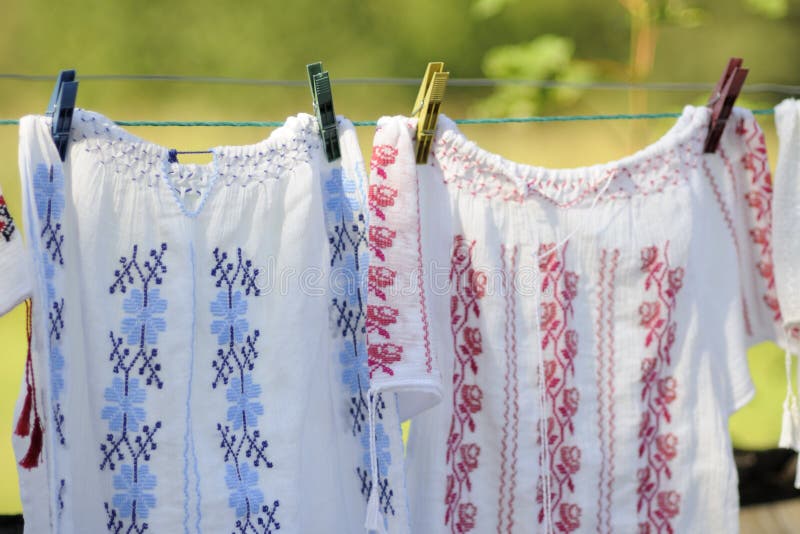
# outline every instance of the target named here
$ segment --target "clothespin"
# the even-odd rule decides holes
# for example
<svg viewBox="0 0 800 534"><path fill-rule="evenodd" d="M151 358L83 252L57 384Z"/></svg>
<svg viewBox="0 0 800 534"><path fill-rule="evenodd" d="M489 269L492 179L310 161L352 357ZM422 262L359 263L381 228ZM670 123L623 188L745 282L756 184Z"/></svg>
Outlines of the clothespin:
<svg viewBox="0 0 800 534"><path fill-rule="evenodd" d="M75 81L76 70L62 70L59 74L45 114L52 117L51 129L53 140L62 161L65 160L70 131L79 82Z"/></svg>
<svg viewBox="0 0 800 534"><path fill-rule="evenodd" d="M748 69L742 68L742 58L731 58L724 73L716 86L708 103L712 110L712 114L704 149L704 153L712 153L716 151L722 134L735 102L740 93L748 73Z"/></svg>
<svg viewBox="0 0 800 534"><path fill-rule="evenodd" d="M443 100L449 73L444 71L444 62L432 62L428 64L412 112L412 116L418 116L417 135L417 142L416 161L418 165L427 163L428 155L435 135L439 112Z"/></svg>
<svg viewBox="0 0 800 534"><path fill-rule="evenodd" d="M322 62L307 65L308 76L315 110L328 161L334 161L340 157L340 149L330 81L328 72L322 70Z"/></svg>

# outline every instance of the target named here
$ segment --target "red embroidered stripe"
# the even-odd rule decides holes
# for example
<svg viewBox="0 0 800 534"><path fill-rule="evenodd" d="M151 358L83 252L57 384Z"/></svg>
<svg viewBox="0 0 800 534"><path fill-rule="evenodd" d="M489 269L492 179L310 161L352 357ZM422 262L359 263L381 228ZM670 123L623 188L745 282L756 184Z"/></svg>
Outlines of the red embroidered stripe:
<svg viewBox="0 0 800 534"><path fill-rule="evenodd" d="M519 415L518 388L518 367L516 343L516 294L515 279L518 248L513 246L510 257L510 268L506 264L506 247L501 245L502 270L504 279L506 325L505 334L506 354L507 358L504 380L504 409L501 445L501 468L498 499L498 510L497 533L513 532L514 520L514 502L516 486ZM511 439L511 457L509 463L508 452L508 444ZM505 485L508 478L508 486Z"/></svg>
<svg viewBox="0 0 800 534"><path fill-rule="evenodd" d="M598 391L597 398L598 429L601 457L600 471L598 479L597 523L596 525L598 533L611 532L611 506L613 490L615 459L615 429L614 332L614 308L615 274L620 252L615 248L609 260L608 250L603 249L600 256L599 279L599 295L596 322L597 357L598 363L596 377Z"/></svg>
<svg viewBox="0 0 800 534"><path fill-rule="evenodd" d="M575 361L578 351L578 333L570 327L574 316L573 301L577 294L578 277L576 273L566 270L565 259L567 244L557 250L554 243L540 245L538 253L540 273L542 278L541 323L541 344L544 355L545 393L550 412L546 422L546 441L539 435L539 444L547 448L549 465L544 465L544 454L539 454L540 474L537 489L537 502L539 506L538 520L541 524L548 514L555 519L555 526L558 532L572 532L580 528L582 508L571 500L575 492L574 477L581 468L581 448L576 444L573 420L579 408L580 394L574 384L575 372ZM548 470L549 477L542 476Z"/></svg>
<svg viewBox="0 0 800 534"><path fill-rule="evenodd" d="M391 342L390 326L396 323L399 310L393 307L368 304L366 325L368 336L377 334L383 341L378 341L373 337L368 339L368 364L371 378L375 372L381 372L387 375L394 376L392 365L402 359L403 347ZM380 220L386 220L386 209L393 207L399 192L387 184L374 183L369 186L369 210ZM368 273L368 286L369 294L384 302L388 301L386 291L394 284L397 273L389 268L380 266L370 266ZM386 250L392 247L396 232L384 226L374 225L369 230L370 248L374 257L382 261L386 261ZM388 176L385 167L394 164L398 150L388 145L379 145L374 147L370 166L373 173L385 180Z"/></svg>
<svg viewBox="0 0 800 534"><path fill-rule="evenodd" d="M677 324L673 317L678 293L682 286L684 271L682 267L670 268L667 242L662 251L656 246L645 247L641 252L641 270L645 275L643 300L639 308L640 325L645 331L645 354L641 366L641 391L642 413L639 432L640 445L638 450L641 466L637 472L637 512L639 516L639 533L644 534L667 532L673 534L672 520L680 513L681 494L666 485L672 478L670 463L678 453L678 437L667 430L671 420L669 405L674 402L678 394L678 383L671 374L671 350L675 340Z"/></svg>
<svg viewBox="0 0 800 534"><path fill-rule="evenodd" d="M750 182L745 198L751 211L751 220L753 224L749 232L752 242L758 247L759 257L755 267L767 286L762 298L772 313L774 322L781 323L781 313L776 293L772 253L772 213L771 206L773 190L772 179L767 158L767 151L763 133L753 119L749 125L743 118L737 124L736 133L743 138L748 149L740 162L747 172Z"/></svg>
<svg viewBox="0 0 800 534"><path fill-rule="evenodd" d="M473 530L477 517L478 507L467 499L472 489L471 473L479 466L480 446L467 440L467 433L473 434L476 430L474 415L481 411L483 392L475 382L479 369L478 358L482 353L482 339L477 320L480 315L479 300L485 295L487 279L486 274L473 270L472 257L475 241L468 243L464 236L455 236L451 261L450 282L454 290L451 300L451 330L455 357L453 375L453 411L446 449L446 458L450 472L447 477L445 525L449 525L452 533L464 533Z"/></svg>

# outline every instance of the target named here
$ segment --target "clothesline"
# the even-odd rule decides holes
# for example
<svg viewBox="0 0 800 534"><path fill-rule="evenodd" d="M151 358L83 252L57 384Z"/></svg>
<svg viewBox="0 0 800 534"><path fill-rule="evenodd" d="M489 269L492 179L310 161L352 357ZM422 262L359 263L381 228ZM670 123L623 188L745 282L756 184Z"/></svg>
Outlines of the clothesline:
<svg viewBox="0 0 800 534"><path fill-rule="evenodd" d="M694 92L708 92L716 86L711 82L655 82L641 83L619 82L576 82L544 80L472 78L449 78L448 87L480 87L525 86L540 88L556 88L594 90L632 90ZM259 79L197 76L161 75L97 74L97 75L80 75L79 81L150 81L209 84L270 86L284 87L308 87L308 80ZM419 86L420 78L376 78L338 78L334 80L335 85L382 85ZM745 84L742 93L771 93L791 95L800 95L800 86L794 85L770 83ZM7 80L31 82L54 82L54 75L34 75L15 73L0 73L0 80Z"/></svg>
<svg viewBox="0 0 800 534"><path fill-rule="evenodd" d="M667 113L625 114L585 115L499 118L455 119L454 123L467 125L478 124L529 123L586 121L619 120L638 120L676 118L682 116L677 111ZM121 126L185 127L279 127L283 125L283 121L157 121L135 120L122 120L114 122ZM771 115L775 113L772 108L752 110L753 115ZM371 126L377 126L377 121L353 121L353 125L358 127ZM19 119L0 119L0 126L19 125Z"/></svg>

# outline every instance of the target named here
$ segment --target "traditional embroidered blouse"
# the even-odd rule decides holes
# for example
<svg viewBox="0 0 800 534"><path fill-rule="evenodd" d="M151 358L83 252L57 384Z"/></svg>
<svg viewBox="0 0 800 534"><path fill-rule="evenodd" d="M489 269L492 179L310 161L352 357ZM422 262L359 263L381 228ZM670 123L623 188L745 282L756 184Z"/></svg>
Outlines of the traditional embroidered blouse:
<svg viewBox="0 0 800 534"><path fill-rule="evenodd" d="M214 148L212 164L194 166L171 161L167 149L133 136L99 114L76 109L66 162L61 163L50 138L48 118L29 115L21 120L20 158L27 242L25 251L7 214L0 216L0 265L7 269L0 288L0 312L31 293L33 300L33 359L37 410L44 422L44 449L38 468L20 469L25 517L31 531L76 532L361 532L368 498L373 493L387 529L407 532L401 437L394 396L377 396L370 402L365 330L368 257L365 171L351 123L341 119L339 129L342 159L327 163L313 116L297 115L257 145ZM370 436L375 436L376 473L371 473ZM20 459L27 439L15 438Z"/></svg>
<svg viewBox="0 0 800 534"><path fill-rule="evenodd" d="M415 120L397 116L380 120L374 142L370 191L372 254L367 329L373 387L399 375L416 376L427 391L441 390L442 403L413 419L406 457L412 532L736 532L738 528L737 476L727 429L728 416L751 399L753 389L746 362L746 348L760 341L781 339L780 312L773 271L771 232L772 184L762 132L750 112L736 108L715 155L702 153L710 110L689 106L664 138L634 155L612 163L577 169L554 170L518 164L486 152L467 139L447 118L441 118L427 165L414 164Z"/></svg>

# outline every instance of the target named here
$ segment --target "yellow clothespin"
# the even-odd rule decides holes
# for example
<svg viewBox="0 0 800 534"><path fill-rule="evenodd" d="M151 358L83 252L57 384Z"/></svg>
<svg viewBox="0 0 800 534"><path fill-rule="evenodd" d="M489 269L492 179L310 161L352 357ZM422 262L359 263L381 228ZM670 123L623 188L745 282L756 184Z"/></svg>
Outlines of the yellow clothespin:
<svg viewBox="0 0 800 534"><path fill-rule="evenodd" d="M432 62L428 64L411 116L418 116L416 160L417 164L426 164L427 160L435 134L440 107L443 100L449 73L444 71L444 62Z"/></svg>

